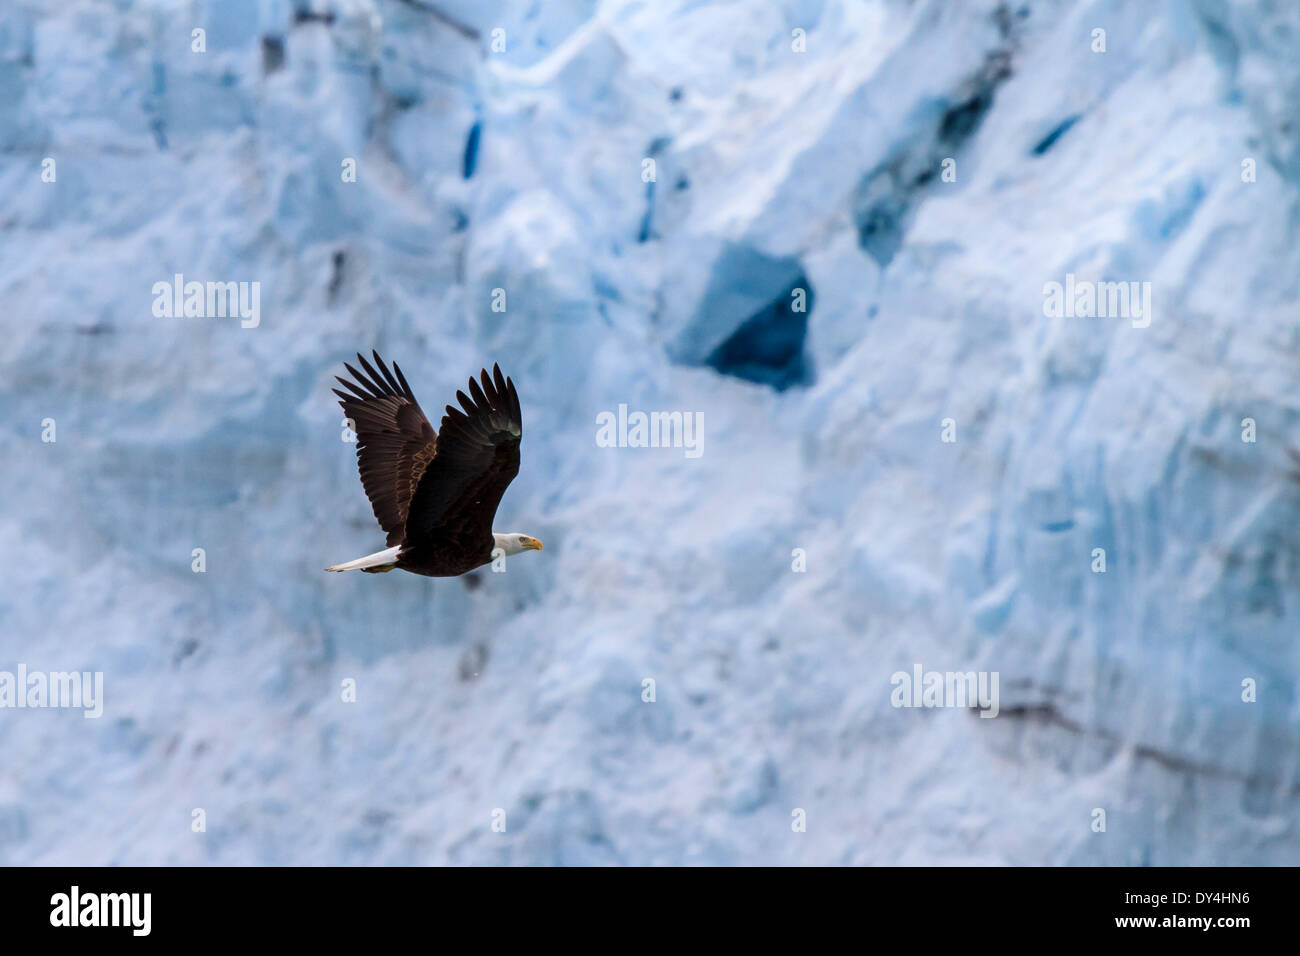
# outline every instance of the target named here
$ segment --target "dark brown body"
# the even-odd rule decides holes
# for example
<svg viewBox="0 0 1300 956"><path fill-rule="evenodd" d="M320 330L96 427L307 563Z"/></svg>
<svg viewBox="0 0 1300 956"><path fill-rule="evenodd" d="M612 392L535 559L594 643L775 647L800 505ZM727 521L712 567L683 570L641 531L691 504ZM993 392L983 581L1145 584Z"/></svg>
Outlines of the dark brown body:
<svg viewBox="0 0 1300 956"><path fill-rule="evenodd" d="M400 554L395 567L416 574L433 577L448 577L457 576L490 563L495 542L490 536L485 545L456 544L441 540L435 547L420 543L404 548Z"/></svg>

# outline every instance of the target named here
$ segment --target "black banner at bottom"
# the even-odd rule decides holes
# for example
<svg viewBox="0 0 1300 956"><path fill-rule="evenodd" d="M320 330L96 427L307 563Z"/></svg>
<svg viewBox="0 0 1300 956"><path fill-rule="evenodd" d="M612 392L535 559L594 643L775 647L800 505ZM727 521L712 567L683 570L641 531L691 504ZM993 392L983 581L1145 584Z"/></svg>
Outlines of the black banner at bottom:
<svg viewBox="0 0 1300 956"><path fill-rule="evenodd" d="M877 868L873 869L538 869L160 868L13 868L0 871L0 911L6 942L95 944L153 939L168 942L237 943L280 940L334 946L400 937L416 929L450 945L468 929L484 944L506 942L514 933L534 944L547 937L622 945L618 940L660 940L726 938L730 946L751 933L770 943L780 930L817 936L844 931L865 942L900 934L925 942L1043 941L1105 938L1184 943L1195 936L1224 946L1286 931L1292 921L1295 869L1144 868L1120 869Z"/></svg>

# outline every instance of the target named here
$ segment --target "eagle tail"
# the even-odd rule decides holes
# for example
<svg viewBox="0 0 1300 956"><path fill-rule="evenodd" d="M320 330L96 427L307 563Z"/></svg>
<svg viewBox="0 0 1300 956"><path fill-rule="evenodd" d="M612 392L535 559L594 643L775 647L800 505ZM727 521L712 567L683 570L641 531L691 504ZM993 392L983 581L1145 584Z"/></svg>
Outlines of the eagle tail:
<svg viewBox="0 0 1300 956"><path fill-rule="evenodd" d="M328 567L327 571L339 572L356 569L374 573L384 572L396 567L398 555L401 549L400 545L347 562Z"/></svg>

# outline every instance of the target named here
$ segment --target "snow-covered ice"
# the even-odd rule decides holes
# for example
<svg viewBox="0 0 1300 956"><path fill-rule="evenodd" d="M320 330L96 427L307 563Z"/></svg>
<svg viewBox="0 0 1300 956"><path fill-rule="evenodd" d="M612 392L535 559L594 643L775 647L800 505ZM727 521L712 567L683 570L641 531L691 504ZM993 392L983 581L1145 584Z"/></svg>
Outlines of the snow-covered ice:
<svg viewBox="0 0 1300 956"><path fill-rule="evenodd" d="M0 438L0 670L103 671L105 712L0 709L0 864L1282 864L1300 857L1300 119L1300 9L1270 2L628 2L499 0L18 0L0 6ZM529 531L547 545L473 581L323 573L324 566L382 548L330 388L343 360L372 347L400 363L431 418L478 367L496 362L517 381L524 409L523 467L498 512L497 529ZM1000 674L1000 715L891 706L891 674L923 668ZM599 447L596 417L617 407L702 414L702 450ZM1079 281L1151 283L1151 322L1045 315L1044 285ZM156 317L154 283L259 282L261 319Z"/></svg>

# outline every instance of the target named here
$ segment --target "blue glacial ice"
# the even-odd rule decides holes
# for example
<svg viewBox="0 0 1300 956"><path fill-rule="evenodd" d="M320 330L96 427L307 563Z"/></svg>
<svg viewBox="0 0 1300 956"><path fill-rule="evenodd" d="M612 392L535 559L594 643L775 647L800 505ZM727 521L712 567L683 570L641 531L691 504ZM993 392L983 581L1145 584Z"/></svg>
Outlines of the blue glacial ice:
<svg viewBox="0 0 1300 956"><path fill-rule="evenodd" d="M6 311L1 347L0 666L104 672L105 714L0 709L0 864L1295 864L1300 856L1300 121L1300 12L1272 2L723 2L288 0L17 3L0 6L0 291ZM322 573L323 566L382 548L330 388L343 360L372 348L400 363L431 418L478 367L497 361L517 382L524 407L523 467L498 513L497 528L535 533L547 547L470 581ZM891 706L891 674L914 666L1000 674L1000 716ZM175 276L260 283L260 320L155 317L152 287ZM619 407L703 413L703 451L598 447L596 416ZM1045 315L1043 287L1066 278L1152 283L1152 322Z"/></svg>

